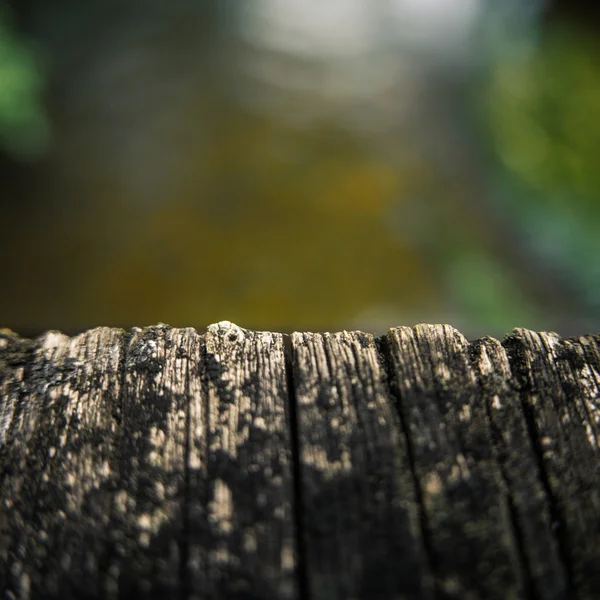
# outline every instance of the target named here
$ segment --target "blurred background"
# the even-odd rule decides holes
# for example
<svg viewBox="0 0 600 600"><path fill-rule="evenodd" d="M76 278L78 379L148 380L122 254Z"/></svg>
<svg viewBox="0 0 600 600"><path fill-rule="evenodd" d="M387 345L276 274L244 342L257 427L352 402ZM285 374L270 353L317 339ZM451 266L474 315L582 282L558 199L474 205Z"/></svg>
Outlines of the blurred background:
<svg viewBox="0 0 600 600"><path fill-rule="evenodd" d="M571 0L328 0L100 0L0 0L0 324L28 336L53 327L72 333L97 325L132 326L160 323L201 328L225 318L245 327L283 331L359 329L378 333L398 324L449 322L468 336L501 335L517 325L569 335L600 331L600 13L595 4Z"/></svg>

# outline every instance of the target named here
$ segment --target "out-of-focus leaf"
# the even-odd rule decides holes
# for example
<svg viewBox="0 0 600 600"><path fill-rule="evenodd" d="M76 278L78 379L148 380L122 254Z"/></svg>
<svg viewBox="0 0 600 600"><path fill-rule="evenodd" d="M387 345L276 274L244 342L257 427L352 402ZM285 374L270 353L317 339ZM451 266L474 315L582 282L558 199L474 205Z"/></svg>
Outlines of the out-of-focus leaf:
<svg viewBox="0 0 600 600"><path fill-rule="evenodd" d="M32 52L11 28L5 15L0 12L0 143L9 153L19 157L28 157L37 155L45 149L49 141L49 126L40 102L40 94L42 86L42 76Z"/></svg>

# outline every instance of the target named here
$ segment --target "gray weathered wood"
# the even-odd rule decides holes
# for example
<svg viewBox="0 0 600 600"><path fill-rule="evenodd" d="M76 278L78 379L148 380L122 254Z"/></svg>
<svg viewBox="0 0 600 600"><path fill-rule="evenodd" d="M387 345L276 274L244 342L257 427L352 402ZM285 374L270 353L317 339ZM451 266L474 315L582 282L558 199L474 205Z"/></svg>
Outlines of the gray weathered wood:
<svg viewBox="0 0 600 600"><path fill-rule="evenodd" d="M600 457L599 453L600 425L600 375L598 347L598 337L589 336L575 340L562 340L556 334L536 333L524 330L516 330L505 340L520 392L532 442L538 457L540 475L549 504L557 542L569 581L586 597L596 597L600 592Z"/></svg>
<svg viewBox="0 0 600 600"><path fill-rule="evenodd" d="M2 489L0 580L3 590L17 597L183 597L214 598L256 595L262 598L292 598L296 591L292 504L291 443L286 418L287 394L282 335L247 332L229 324L211 326L203 337L191 329L174 329L164 326L124 331L103 328L72 338L56 333L45 334L33 344L5 334L2 339L2 393L0 401Z"/></svg>
<svg viewBox="0 0 600 600"><path fill-rule="evenodd" d="M0 589L3 598L404 598L505 598L547 600L596 598L600 592L600 337L591 335L570 339L516 329L501 342L488 337L470 343L450 326L399 327L380 338L358 332L327 334L250 332L224 321L201 332L164 326L128 330L98 328L72 338L52 331L30 341L0 329Z"/></svg>
<svg viewBox="0 0 600 600"><path fill-rule="evenodd" d="M390 399L385 374L379 359L373 336L361 333L345 333L338 334L292 334L293 359L302 495L303 533L311 598L390 598L394 590L407 596L432 598L431 566L425 549L418 505L405 442L396 411Z"/></svg>
<svg viewBox="0 0 600 600"><path fill-rule="evenodd" d="M565 567L560 554L559 544L554 532L550 503L539 475L538 455L529 435L528 427L518 392L511 377L511 368L506 351L498 341L488 337L470 345L470 356L482 393L488 420L492 451L501 473L501 488L511 522L508 526L521 567L522 584L530 597L551 600L564 598L567 585Z"/></svg>

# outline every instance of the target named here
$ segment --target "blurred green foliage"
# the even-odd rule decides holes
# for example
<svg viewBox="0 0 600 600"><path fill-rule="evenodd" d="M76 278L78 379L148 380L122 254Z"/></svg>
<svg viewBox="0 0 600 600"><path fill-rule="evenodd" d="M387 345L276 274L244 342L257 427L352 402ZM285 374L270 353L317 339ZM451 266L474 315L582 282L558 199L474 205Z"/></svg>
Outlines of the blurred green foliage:
<svg viewBox="0 0 600 600"><path fill-rule="evenodd" d="M38 155L46 149L49 141L49 126L42 107L40 95L42 90L43 80L32 50L13 30L5 13L0 10L0 145L8 152L17 157L29 157Z"/></svg>
<svg viewBox="0 0 600 600"><path fill-rule="evenodd" d="M600 154L600 42L597 35L566 27L555 27L543 36L539 45L518 60L501 63L494 69L485 97L486 123L504 170L506 193L502 195L502 203L512 212L513 218L532 240L532 250L557 269L569 273L582 304L592 313L600 311L600 268L594 258L600 255L600 170L597 165Z"/></svg>
<svg viewBox="0 0 600 600"><path fill-rule="evenodd" d="M422 321L452 323L469 335L500 334L517 325L569 333L600 327L600 272L594 259L600 251L600 173L594 164L600 152L600 50L594 36L552 27L523 51L503 53L500 38L480 80L467 71L438 72L431 62L420 68L414 55L392 70L389 82L357 105L345 104L343 92L305 61L286 58L282 51L258 50L231 30L245 12L230 4L223 29L215 2L191 3L182 0L169 5L156 1L126 9L112 1L97 13L71 7L68 19L55 7L39 12L32 36L18 35L0 18L0 146L19 175L0 178L2 201L0 250L6 293L0 294L0 322L23 332L51 327L72 330L103 324L129 326L158 322L198 326L227 318L244 326L286 330L359 328L374 330ZM323 94L309 93L299 84L316 83ZM286 75L301 91L285 88ZM28 39L42 40L35 52Z"/></svg>

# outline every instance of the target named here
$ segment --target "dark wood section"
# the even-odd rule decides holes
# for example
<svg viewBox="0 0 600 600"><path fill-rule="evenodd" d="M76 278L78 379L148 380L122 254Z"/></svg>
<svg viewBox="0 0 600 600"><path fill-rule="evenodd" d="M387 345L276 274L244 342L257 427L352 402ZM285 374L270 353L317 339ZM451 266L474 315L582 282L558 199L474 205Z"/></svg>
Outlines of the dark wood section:
<svg viewBox="0 0 600 600"><path fill-rule="evenodd" d="M31 341L0 329L0 594L7 599L59 598L410 599L595 599L600 593L600 337L591 335L563 340L554 334L515 330L501 342L489 337L470 342L450 326L398 327L379 338L359 332L283 334L247 331L225 321L203 332L160 326L129 330L98 328L74 337L51 331Z"/></svg>

